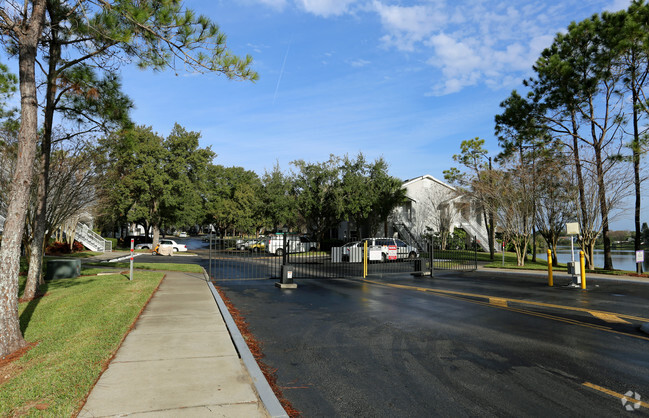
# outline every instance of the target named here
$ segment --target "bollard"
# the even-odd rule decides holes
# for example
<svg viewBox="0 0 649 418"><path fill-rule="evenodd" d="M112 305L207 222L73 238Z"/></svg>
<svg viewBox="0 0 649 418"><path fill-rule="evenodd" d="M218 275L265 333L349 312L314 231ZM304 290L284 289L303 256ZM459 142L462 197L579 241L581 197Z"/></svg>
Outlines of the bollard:
<svg viewBox="0 0 649 418"><path fill-rule="evenodd" d="M368 262L368 251L367 241L364 241L363 254L363 278L367 278Z"/></svg>
<svg viewBox="0 0 649 418"><path fill-rule="evenodd" d="M586 289L586 278L585 261L584 252L580 250L580 257L581 277L581 289Z"/></svg>
<svg viewBox="0 0 649 418"><path fill-rule="evenodd" d="M130 271L129 280L132 281L133 279L133 266L134 254L133 256L134 250L134 239L131 239L130 258Z"/></svg>
<svg viewBox="0 0 649 418"><path fill-rule="evenodd" d="M553 280L552 261L552 254L550 249L547 250L548 260L548 283L549 287L553 287Z"/></svg>

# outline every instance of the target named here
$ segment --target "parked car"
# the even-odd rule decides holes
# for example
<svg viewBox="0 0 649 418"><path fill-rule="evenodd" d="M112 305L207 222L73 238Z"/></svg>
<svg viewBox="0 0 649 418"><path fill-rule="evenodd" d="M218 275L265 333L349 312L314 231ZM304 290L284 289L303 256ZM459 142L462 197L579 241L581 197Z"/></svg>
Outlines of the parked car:
<svg viewBox="0 0 649 418"><path fill-rule="evenodd" d="M165 239L160 239L159 242L160 245L168 245L172 246L174 252L186 252L187 250L186 245L177 243L173 240ZM145 243L141 244L135 245L135 249L152 249L154 248L152 243Z"/></svg>
<svg viewBox="0 0 649 418"><path fill-rule="evenodd" d="M360 247L362 247L362 242L360 241L354 241L343 245L342 248L342 260L345 261L349 260L350 256L350 252L351 248Z"/></svg>
<svg viewBox="0 0 649 418"><path fill-rule="evenodd" d="M365 238L358 244L362 246L364 242L368 242L368 248L373 247L380 246L382 253L382 261L387 261L388 259L389 246L397 246L397 259L404 259L406 258L413 259L419 256L418 250L414 247L409 245L400 239L390 238Z"/></svg>
<svg viewBox="0 0 649 418"><path fill-rule="evenodd" d="M287 242L287 249L288 253L298 253L316 251L318 247L318 243L309 239L307 236L288 235L286 236ZM277 235L272 235L267 237L262 241L264 245L265 251L280 256L285 252L283 246L284 236L279 234Z"/></svg>
<svg viewBox="0 0 649 418"><path fill-rule="evenodd" d="M185 232L180 232L178 235L179 238L187 238L188 236L189 235Z"/></svg>
<svg viewBox="0 0 649 418"><path fill-rule="evenodd" d="M239 239L237 240L236 241L236 249L239 250L248 250L250 245L251 245L257 242L257 239Z"/></svg>
<svg viewBox="0 0 649 418"><path fill-rule="evenodd" d="M252 252L263 252L265 249L265 244L263 239L260 239L253 242L253 243L248 246L248 250Z"/></svg>

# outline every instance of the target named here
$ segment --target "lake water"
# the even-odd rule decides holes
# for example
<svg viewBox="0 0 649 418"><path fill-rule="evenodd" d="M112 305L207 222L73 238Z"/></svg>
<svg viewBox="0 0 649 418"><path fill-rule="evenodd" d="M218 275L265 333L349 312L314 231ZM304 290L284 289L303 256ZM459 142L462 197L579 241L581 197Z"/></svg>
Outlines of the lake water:
<svg viewBox="0 0 649 418"><path fill-rule="evenodd" d="M623 270L634 271L636 270L635 257L635 251L631 250L612 250L611 253L614 269ZM570 247L557 247L557 257L559 263L565 263L572 260L571 256ZM604 263L604 251L600 249L594 249L594 261L595 267L603 267ZM646 259L649 257L649 251L645 253L645 261L643 264L643 271L645 272L649 271L649 260ZM542 253L537 253L537 259L542 259L547 260L547 252ZM579 262L579 247L575 247L575 261Z"/></svg>

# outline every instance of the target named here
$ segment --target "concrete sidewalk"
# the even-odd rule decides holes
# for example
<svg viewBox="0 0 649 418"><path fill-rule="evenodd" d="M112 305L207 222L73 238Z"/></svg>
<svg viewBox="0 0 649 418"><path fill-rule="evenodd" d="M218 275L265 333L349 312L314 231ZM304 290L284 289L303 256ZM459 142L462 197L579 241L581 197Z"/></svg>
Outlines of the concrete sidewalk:
<svg viewBox="0 0 649 418"><path fill-rule="evenodd" d="M166 417L240 416L253 417L268 417L268 413L256 392L251 377L241 361L208 284L202 274L168 272L162 283L128 335L114 358L93 389L80 413L80 417L124 416L128 415Z"/></svg>

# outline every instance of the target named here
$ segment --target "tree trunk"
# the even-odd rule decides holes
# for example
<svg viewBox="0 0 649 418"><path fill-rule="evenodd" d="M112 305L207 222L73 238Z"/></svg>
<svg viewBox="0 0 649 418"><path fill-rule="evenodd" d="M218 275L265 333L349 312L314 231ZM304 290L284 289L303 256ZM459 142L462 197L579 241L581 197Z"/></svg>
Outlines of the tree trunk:
<svg viewBox="0 0 649 418"><path fill-rule="evenodd" d="M611 252L611 246L609 234L608 205L606 198L606 191L604 182L603 165L600 147L595 147L596 169L598 188L598 196L600 207L602 222L602 232L604 244L604 270L612 270L613 266Z"/></svg>
<svg viewBox="0 0 649 418"><path fill-rule="evenodd" d="M641 250L641 189L640 166L640 140L638 122L638 104L639 100L637 90L634 83L632 98L633 108L633 126L634 134L632 144L632 151L634 178L635 199L634 218L635 229L634 242L634 247L635 251ZM635 80L635 71L632 76Z"/></svg>
<svg viewBox="0 0 649 418"><path fill-rule="evenodd" d="M21 103L21 124L18 136L18 151L16 164L9 195L9 201L0 251L0 357L5 356L24 347L26 343L21 333L18 312L18 279L20 260L20 246L29 199L38 134L38 105L35 75L35 64L38 42L44 24L45 0L34 0L32 4L32 13L30 19L25 19L17 30Z"/></svg>
<svg viewBox="0 0 649 418"><path fill-rule="evenodd" d="M59 61L61 53L61 47L58 41L58 22L51 22L51 39L49 51L49 63L46 96L46 105L44 117L44 126L41 144L41 152L39 169L37 200L37 206L34 219L33 232L32 252L29 263L29 269L23 298L30 301L36 296L38 287L42 282L42 269L45 233L47 229L47 206L49 186L50 161L55 100L57 87L56 82L58 77L56 67ZM51 16L55 16L47 5Z"/></svg>
<svg viewBox="0 0 649 418"><path fill-rule="evenodd" d="M152 239L152 244L154 248L158 245L160 237L160 230L159 226L155 223L154 223L150 226L152 226L152 232L153 230Z"/></svg>
<svg viewBox="0 0 649 418"><path fill-rule="evenodd" d="M572 111L571 118L573 131L572 135L573 141L573 155L575 163L575 172L577 179L581 217L580 228L582 237L585 237L588 232L585 227L587 224L588 214L585 193L585 189L582 172L582 165L579 153L579 145L578 126L575 113ZM593 262L592 256L588 256L586 260L592 270ZM585 247L585 238L582 238L582 242Z"/></svg>

